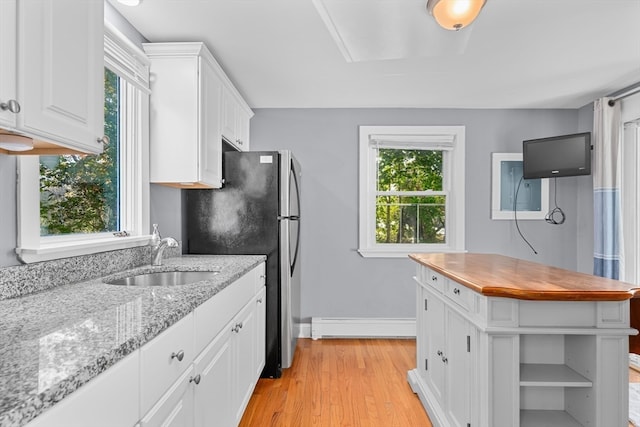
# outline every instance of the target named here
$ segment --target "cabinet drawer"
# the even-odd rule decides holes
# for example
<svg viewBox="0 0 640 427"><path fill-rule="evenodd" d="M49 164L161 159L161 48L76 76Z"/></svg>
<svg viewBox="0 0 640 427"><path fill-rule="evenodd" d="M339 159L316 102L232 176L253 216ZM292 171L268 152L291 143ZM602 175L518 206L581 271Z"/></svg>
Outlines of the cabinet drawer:
<svg viewBox="0 0 640 427"><path fill-rule="evenodd" d="M195 355L194 346L194 317L191 313L162 333L150 342L141 348L141 413L146 413L158 400L162 395L186 370L194 359Z"/></svg>
<svg viewBox="0 0 640 427"><path fill-rule="evenodd" d="M200 353L222 329L242 308L255 294L255 269L244 275L200 306L195 309L195 346L196 354Z"/></svg>
<svg viewBox="0 0 640 427"><path fill-rule="evenodd" d="M423 284L428 285L434 288L440 292L443 292L448 281L444 276L426 267L422 267L420 271L420 275L419 279Z"/></svg>
<svg viewBox="0 0 640 427"><path fill-rule="evenodd" d="M462 285L451 280L447 280L445 287L445 294L448 298L468 311L472 311L473 307L473 291L463 285Z"/></svg>

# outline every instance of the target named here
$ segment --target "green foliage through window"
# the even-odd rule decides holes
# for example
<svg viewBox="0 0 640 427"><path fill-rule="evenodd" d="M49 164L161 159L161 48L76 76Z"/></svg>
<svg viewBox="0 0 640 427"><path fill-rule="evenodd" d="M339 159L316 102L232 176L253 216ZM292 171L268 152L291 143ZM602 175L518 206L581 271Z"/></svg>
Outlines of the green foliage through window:
<svg viewBox="0 0 640 427"><path fill-rule="evenodd" d="M376 243L440 243L445 243L445 218L446 194L443 190L443 152L439 150L382 149L378 149L377 169L376 226Z"/></svg>
<svg viewBox="0 0 640 427"><path fill-rule="evenodd" d="M105 143L103 153L99 155L76 155L40 156L40 220L42 236L78 233L110 232L119 230L119 132L120 102L119 77L112 71L105 69L105 134L111 142Z"/></svg>

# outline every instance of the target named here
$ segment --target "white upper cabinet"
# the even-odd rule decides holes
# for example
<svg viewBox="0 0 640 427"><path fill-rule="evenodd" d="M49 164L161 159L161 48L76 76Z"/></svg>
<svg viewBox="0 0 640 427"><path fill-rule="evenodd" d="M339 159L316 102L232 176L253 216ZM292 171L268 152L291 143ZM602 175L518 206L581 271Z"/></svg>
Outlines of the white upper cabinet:
<svg viewBox="0 0 640 427"><path fill-rule="evenodd" d="M239 151L249 151L249 132L250 120L253 115L253 113L246 104L240 97L231 87L227 86L223 92L223 119L222 136L230 143L236 147Z"/></svg>
<svg viewBox="0 0 640 427"><path fill-rule="evenodd" d="M0 125L6 129L32 137L36 140L36 149L45 148L66 152L101 153L104 130L103 110L104 104L104 5L102 0L57 0L53 1L33 0L3 0L0 5L0 104L6 104L15 99L13 106L19 105L19 111L12 107L0 112Z"/></svg>
<svg viewBox="0 0 640 427"><path fill-rule="evenodd" d="M151 89L150 150L150 182L185 188L220 188L222 180L222 152L220 130L220 110L222 83L215 71L218 65L213 57L203 43L146 43L144 48L150 60Z"/></svg>
<svg viewBox="0 0 640 427"><path fill-rule="evenodd" d="M222 144L223 136L241 150L248 149L248 134L249 118L253 115L206 46L201 42L184 43L146 43L144 48L151 61L151 117L150 176L151 182L182 188L220 188L222 184ZM243 134L247 141L245 145L236 143L237 112L245 118Z"/></svg>
<svg viewBox="0 0 640 427"><path fill-rule="evenodd" d="M16 19L16 0L4 0L0 2L0 126L3 127L15 128L17 115L14 111L19 107L16 98L16 52L17 42Z"/></svg>

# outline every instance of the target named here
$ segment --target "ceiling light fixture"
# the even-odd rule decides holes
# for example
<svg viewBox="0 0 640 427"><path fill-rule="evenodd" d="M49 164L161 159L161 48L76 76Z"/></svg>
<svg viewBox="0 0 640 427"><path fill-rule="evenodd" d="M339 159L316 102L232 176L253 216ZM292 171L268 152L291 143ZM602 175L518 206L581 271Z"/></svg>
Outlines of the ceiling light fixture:
<svg viewBox="0 0 640 427"><path fill-rule="evenodd" d="M469 25L476 19L487 0L428 0L426 6L427 10L434 18L440 26L448 30L457 31Z"/></svg>
<svg viewBox="0 0 640 427"><path fill-rule="evenodd" d="M127 6L138 6L141 2L143 0L116 0L120 3Z"/></svg>
<svg viewBox="0 0 640 427"><path fill-rule="evenodd" d="M6 133L0 133L0 148L10 151L27 151L33 149L33 139L25 136L21 135Z"/></svg>

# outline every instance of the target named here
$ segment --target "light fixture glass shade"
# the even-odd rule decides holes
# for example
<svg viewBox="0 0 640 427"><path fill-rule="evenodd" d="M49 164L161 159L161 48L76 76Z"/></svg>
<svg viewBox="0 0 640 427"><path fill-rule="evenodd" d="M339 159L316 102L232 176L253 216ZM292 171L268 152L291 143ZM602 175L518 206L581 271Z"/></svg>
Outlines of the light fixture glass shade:
<svg viewBox="0 0 640 427"><path fill-rule="evenodd" d="M438 24L445 29L457 31L469 25L476 19L487 0L428 0L427 5L427 10L435 19Z"/></svg>
<svg viewBox="0 0 640 427"><path fill-rule="evenodd" d="M33 149L33 139L22 135L4 133L0 133L0 148L10 151L27 151Z"/></svg>

